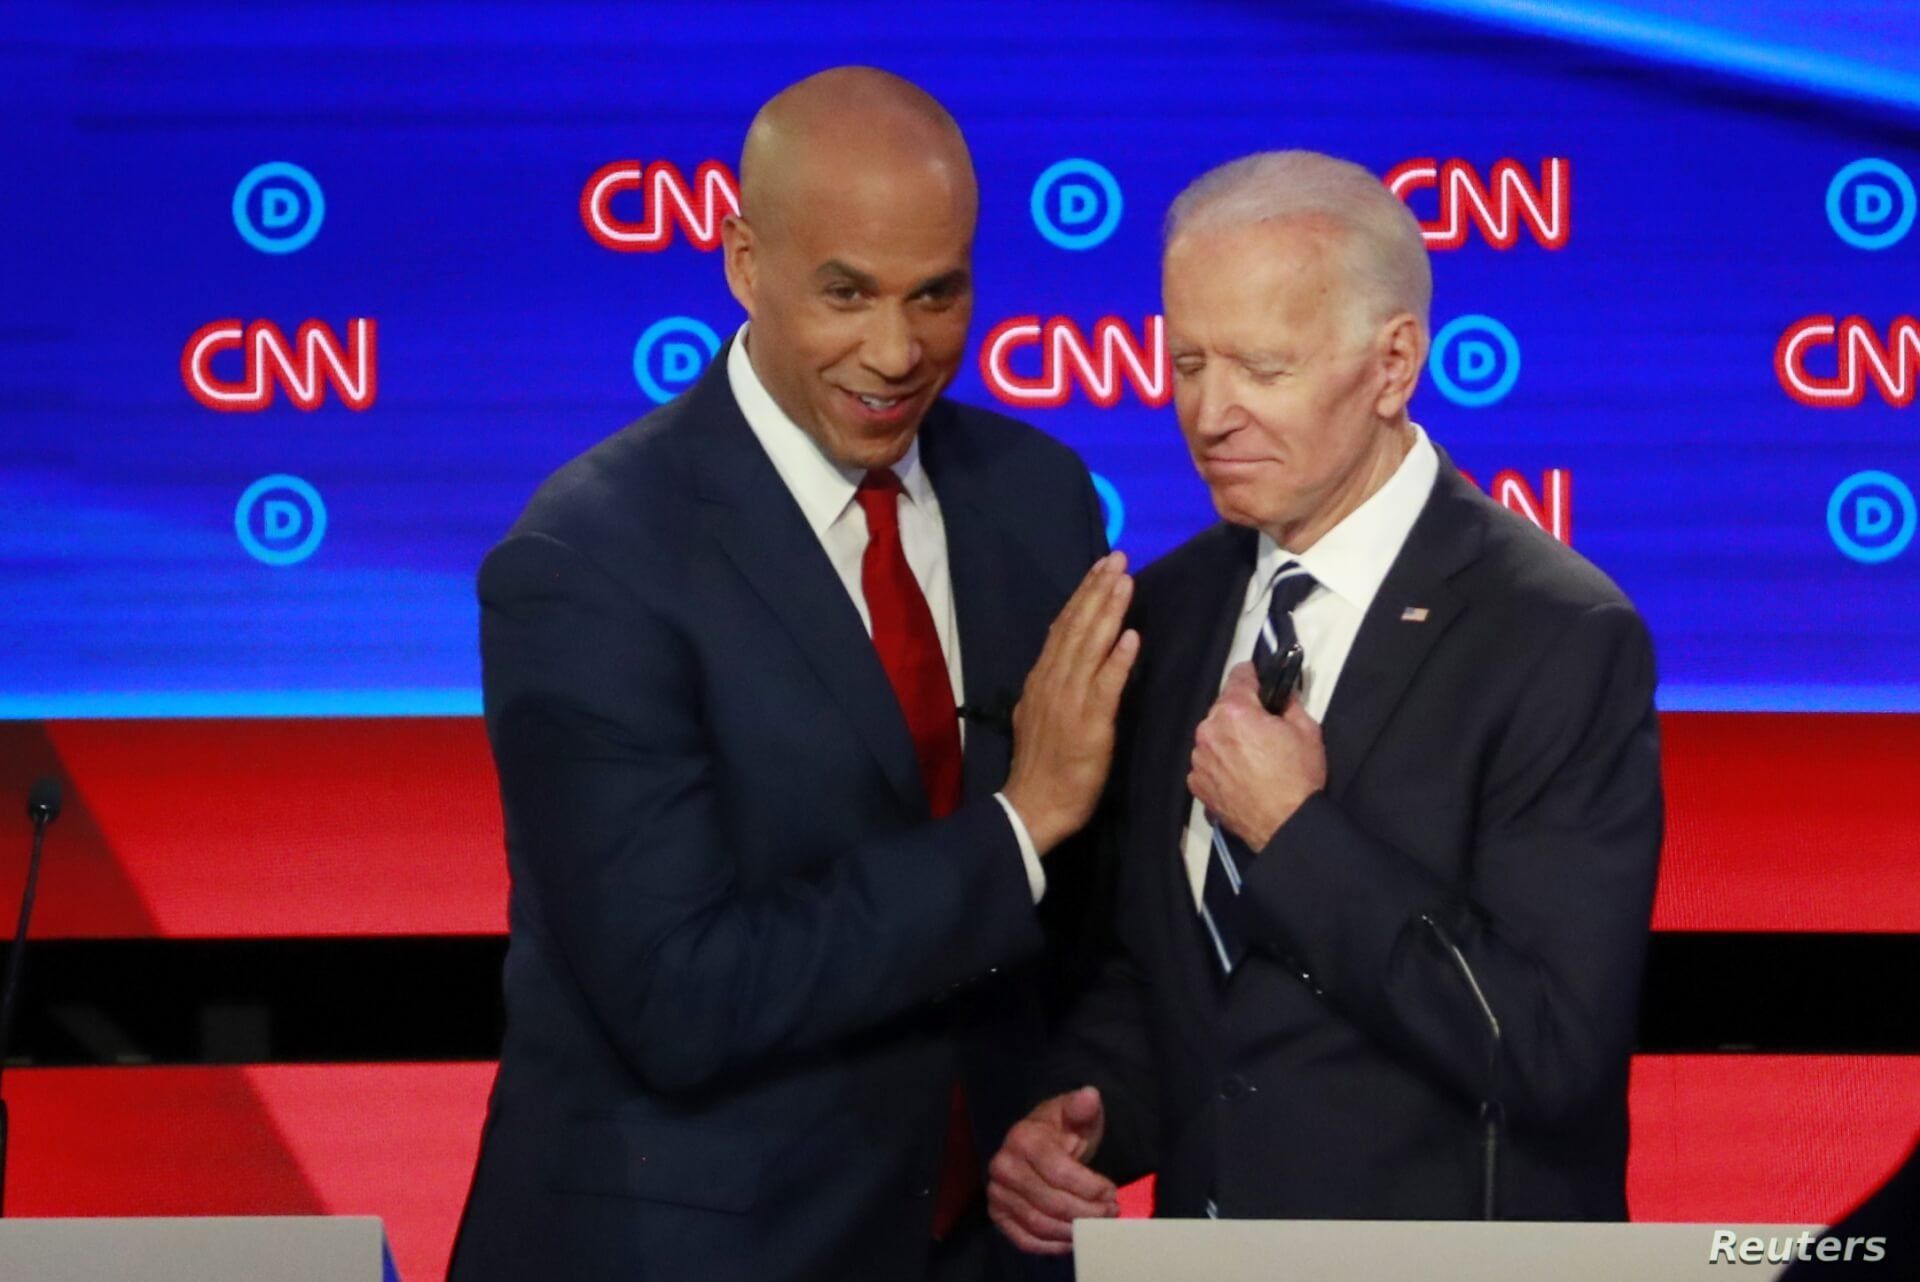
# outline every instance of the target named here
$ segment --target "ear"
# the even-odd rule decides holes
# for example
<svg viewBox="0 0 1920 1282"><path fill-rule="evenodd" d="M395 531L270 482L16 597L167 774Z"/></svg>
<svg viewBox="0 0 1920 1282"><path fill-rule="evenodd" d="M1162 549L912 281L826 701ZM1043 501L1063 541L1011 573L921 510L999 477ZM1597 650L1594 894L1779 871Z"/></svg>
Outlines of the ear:
<svg viewBox="0 0 1920 1282"><path fill-rule="evenodd" d="M1379 382L1374 411L1382 420L1396 419L1405 412L1425 363L1428 349L1428 339L1423 326L1411 313L1401 312L1386 321L1376 335L1376 352Z"/></svg>
<svg viewBox="0 0 1920 1282"><path fill-rule="evenodd" d="M729 290L751 319L755 309L753 302L755 281L759 264L756 256L757 242L754 231L742 216L736 214L724 218L722 225L723 264Z"/></svg>

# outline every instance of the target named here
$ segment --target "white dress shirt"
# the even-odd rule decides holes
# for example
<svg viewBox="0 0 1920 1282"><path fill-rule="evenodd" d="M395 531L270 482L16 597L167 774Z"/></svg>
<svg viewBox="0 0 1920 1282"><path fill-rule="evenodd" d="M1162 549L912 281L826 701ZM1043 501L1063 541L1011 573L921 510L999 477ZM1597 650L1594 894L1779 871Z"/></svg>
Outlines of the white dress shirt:
<svg viewBox="0 0 1920 1282"><path fill-rule="evenodd" d="M1220 680L1221 689L1232 666L1251 660L1259 629L1267 613L1274 578L1284 564L1297 560L1317 582L1291 615L1305 657L1301 693L1304 710L1317 722L1322 721L1363 619L1432 490L1438 471L1438 455L1423 429L1414 424L1415 443L1383 486L1302 554L1289 553L1263 532L1259 538L1258 553ZM1182 838L1181 848L1196 906L1201 902L1211 846L1211 823L1201 802L1194 800Z"/></svg>
<svg viewBox="0 0 1920 1282"><path fill-rule="evenodd" d="M780 408L756 375L747 351L747 326L742 325L728 354L727 373L731 390L747 422L821 544L871 636L872 624L863 589L862 565L869 538L865 515L854 497L865 472L839 466L823 453L813 439ZM946 663L956 707L965 701L959 634L947 557L947 545L937 495L919 459L917 439L893 469L905 490L899 506L899 528L904 554L927 602ZM995 793L1017 838L1035 903L1042 897L1046 883L1039 856L1021 818L1002 793Z"/></svg>

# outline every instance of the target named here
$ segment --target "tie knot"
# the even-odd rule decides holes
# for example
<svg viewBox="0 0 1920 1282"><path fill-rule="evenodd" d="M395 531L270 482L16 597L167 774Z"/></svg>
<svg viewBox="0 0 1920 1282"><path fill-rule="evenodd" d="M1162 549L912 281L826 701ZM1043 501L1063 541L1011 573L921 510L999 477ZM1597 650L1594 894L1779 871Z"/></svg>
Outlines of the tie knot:
<svg viewBox="0 0 1920 1282"><path fill-rule="evenodd" d="M1282 614L1289 614L1318 586L1311 574L1297 562L1289 561L1280 568L1273 582L1269 616L1276 617Z"/></svg>
<svg viewBox="0 0 1920 1282"><path fill-rule="evenodd" d="M855 496L867 519L870 534L897 528L898 520L897 498L904 491L900 478L890 469L875 469L867 472L857 487Z"/></svg>

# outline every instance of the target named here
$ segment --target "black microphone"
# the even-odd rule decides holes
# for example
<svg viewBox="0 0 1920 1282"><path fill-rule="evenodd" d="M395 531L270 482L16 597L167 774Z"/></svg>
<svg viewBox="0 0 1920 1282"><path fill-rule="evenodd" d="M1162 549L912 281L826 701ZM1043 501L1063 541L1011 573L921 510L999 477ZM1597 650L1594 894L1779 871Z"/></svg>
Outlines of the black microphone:
<svg viewBox="0 0 1920 1282"><path fill-rule="evenodd" d="M959 704L957 714L960 719L989 726L1010 734L1012 730L1012 716L1018 698L1009 691L1002 689L978 701Z"/></svg>
<svg viewBox="0 0 1920 1282"><path fill-rule="evenodd" d="M1482 1220L1496 1220L1498 1151L1504 1110L1500 1098L1498 1074L1502 1043L1499 1022L1463 953L1439 924L1430 915L1422 914L1421 918L1451 958L1466 983L1488 1031L1488 1062L1480 1106L1482 1128Z"/></svg>
<svg viewBox="0 0 1920 1282"><path fill-rule="evenodd" d="M42 856L46 829L59 815L62 802L61 785L56 777L42 777L31 787L27 803L27 814L34 827L30 859L16 932L9 949L3 989L0 993L0 1075L3 1075L26 942ZM5 1179L9 1132L9 1119L4 1097L0 1095L0 1216L4 1216Z"/></svg>

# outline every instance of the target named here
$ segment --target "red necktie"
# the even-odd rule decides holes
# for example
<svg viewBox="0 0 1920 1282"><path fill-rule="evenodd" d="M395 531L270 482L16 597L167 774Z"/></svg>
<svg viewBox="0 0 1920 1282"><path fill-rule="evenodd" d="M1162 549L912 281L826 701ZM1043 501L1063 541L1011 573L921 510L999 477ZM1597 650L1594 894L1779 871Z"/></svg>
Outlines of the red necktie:
<svg viewBox="0 0 1920 1282"><path fill-rule="evenodd" d="M904 553L899 531L898 502L904 487L892 470L873 470L861 482L855 497L865 513L869 537L862 564L862 588L872 625L872 640L911 731L930 814L936 819L949 815L960 805L962 750L950 676L931 611ZM979 1177L962 1084L954 1083L946 1147L934 1211L934 1238L944 1238L978 1192Z"/></svg>

